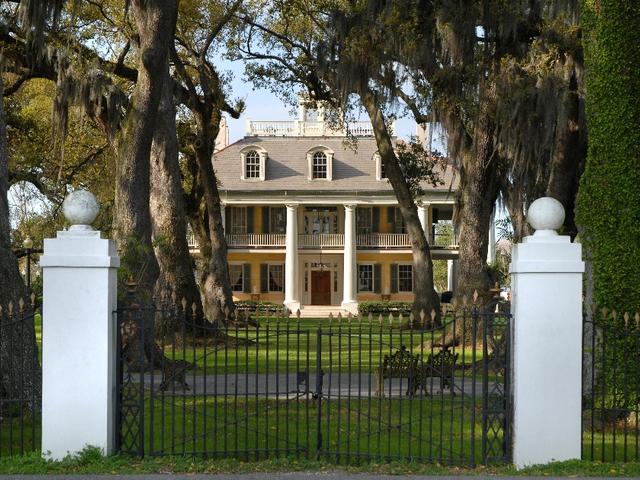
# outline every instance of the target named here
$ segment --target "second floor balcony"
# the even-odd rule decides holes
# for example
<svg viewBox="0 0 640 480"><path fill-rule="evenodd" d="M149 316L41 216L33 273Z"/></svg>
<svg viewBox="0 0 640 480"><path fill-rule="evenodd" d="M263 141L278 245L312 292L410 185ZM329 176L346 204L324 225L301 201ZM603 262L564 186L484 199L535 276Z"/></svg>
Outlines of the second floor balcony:
<svg viewBox="0 0 640 480"><path fill-rule="evenodd" d="M286 234L252 234L226 234L227 245L231 249L261 248L280 249L286 249ZM356 248L361 249L410 249L411 245L408 234L396 233L368 233L356 235ZM334 233L332 234L316 234L312 235L302 234L298 235L298 249L333 249L340 250L344 248L344 233ZM457 240L450 235L437 235L429 235L431 249L458 249ZM198 249L196 238L191 235L188 240L191 249Z"/></svg>

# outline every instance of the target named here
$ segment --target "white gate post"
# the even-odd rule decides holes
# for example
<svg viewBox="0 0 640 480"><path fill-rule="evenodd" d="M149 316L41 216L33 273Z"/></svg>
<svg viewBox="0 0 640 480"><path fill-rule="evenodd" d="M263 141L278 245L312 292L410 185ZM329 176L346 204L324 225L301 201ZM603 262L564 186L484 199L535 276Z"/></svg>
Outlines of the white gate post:
<svg viewBox="0 0 640 480"><path fill-rule="evenodd" d="M113 314L116 307L117 271L119 262L114 241L100 238L100 233L90 227L98 212L98 203L91 193L80 190L69 195L62 206L65 216L72 225L68 231L59 231L56 239L45 239L44 253L40 261L43 273L43 317L42 354L43 376L42 399L42 455L48 458L59 459L78 452L87 446L97 446L106 454L112 453L114 448L115 365L116 331Z"/></svg>
<svg viewBox="0 0 640 480"><path fill-rule="evenodd" d="M581 259L581 244L570 242L570 236L559 236L555 231L563 225L565 211L559 201L545 196L533 202L529 208L527 221L537 232L513 247L511 269L512 286L513 340L512 358L513 374L513 462L518 467L581 458L581 373L582 351L582 278L584 263Z"/></svg>

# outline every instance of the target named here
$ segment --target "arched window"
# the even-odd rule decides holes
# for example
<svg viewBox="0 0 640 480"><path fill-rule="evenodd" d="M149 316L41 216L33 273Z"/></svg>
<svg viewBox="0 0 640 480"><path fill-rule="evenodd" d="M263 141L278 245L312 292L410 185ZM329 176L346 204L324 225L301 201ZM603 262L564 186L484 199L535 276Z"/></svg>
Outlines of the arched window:
<svg viewBox="0 0 640 480"><path fill-rule="evenodd" d="M241 162L241 179L249 181L262 181L266 180L266 170L267 152L262 147L255 145L249 145L240 150Z"/></svg>
<svg viewBox="0 0 640 480"><path fill-rule="evenodd" d="M312 173L312 179L327 179L327 173L328 163L326 153L318 151L313 154Z"/></svg>
<svg viewBox="0 0 640 480"><path fill-rule="evenodd" d="M245 158L245 179L258 179L261 177L260 172L260 155L254 150L250 150L252 151L247 152Z"/></svg>

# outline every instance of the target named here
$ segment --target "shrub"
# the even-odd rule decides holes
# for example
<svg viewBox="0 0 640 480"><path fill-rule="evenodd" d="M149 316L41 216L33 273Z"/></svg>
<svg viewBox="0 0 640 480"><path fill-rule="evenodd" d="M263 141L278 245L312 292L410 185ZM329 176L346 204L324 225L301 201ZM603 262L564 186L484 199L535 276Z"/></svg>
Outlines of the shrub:
<svg viewBox="0 0 640 480"><path fill-rule="evenodd" d="M370 314L375 315L385 315L392 314L396 315L401 313L404 315L410 314L412 309L412 302L388 301L365 301L360 303L358 308L361 315L366 316Z"/></svg>

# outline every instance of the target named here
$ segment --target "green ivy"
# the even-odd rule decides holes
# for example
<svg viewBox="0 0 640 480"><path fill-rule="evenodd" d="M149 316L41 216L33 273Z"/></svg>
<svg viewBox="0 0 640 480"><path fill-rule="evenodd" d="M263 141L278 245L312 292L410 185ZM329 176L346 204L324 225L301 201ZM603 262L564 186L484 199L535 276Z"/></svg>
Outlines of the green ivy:
<svg viewBox="0 0 640 480"><path fill-rule="evenodd" d="M628 312L640 311L640 49L638 43L640 36L640 2L625 0L581 0L581 18L585 53L586 109L589 133L589 145L588 156L578 195L577 219L582 231L582 241L593 265L594 300L597 305Z"/></svg>

